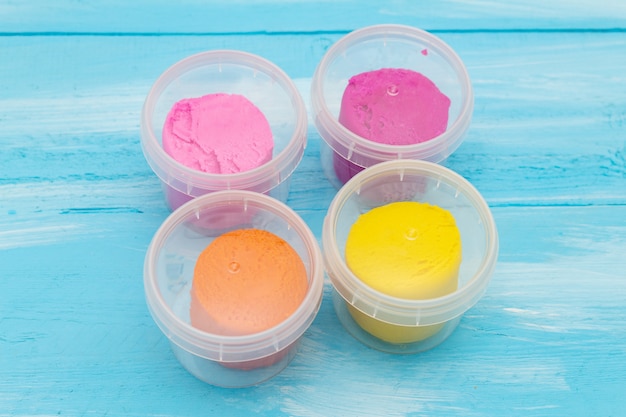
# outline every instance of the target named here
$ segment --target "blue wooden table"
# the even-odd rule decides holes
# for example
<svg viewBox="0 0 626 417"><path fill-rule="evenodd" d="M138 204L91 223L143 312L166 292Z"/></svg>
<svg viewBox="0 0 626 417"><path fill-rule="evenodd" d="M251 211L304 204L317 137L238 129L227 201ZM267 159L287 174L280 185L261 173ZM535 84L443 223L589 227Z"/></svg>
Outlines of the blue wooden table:
<svg viewBox="0 0 626 417"><path fill-rule="evenodd" d="M333 0L197 1L4 1L0 1L0 416L207 416L472 416L487 415L626 416L626 5L622 0L412 1ZM500 232L500 258L487 294L463 318L455 333L438 348L413 356L388 355L365 347L343 331L332 308L328 281L322 306L295 360L280 375L257 387L233 390L212 387L194 378L179 365L149 314L144 299L142 271L145 252L154 233L168 214L157 179L146 163L139 145L139 114L147 92L161 72L184 56L210 49L240 49L266 57L284 69L295 81L308 105L311 76L327 48L350 30L378 23L402 23L430 30L452 46L466 63L475 91L475 111L468 137L447 165L471 181L490 204ZM310 120L307 153L294 175L288 204L304 218L319 240L323 218L335 191L322 174L319 161L320 138Z"/></svg>

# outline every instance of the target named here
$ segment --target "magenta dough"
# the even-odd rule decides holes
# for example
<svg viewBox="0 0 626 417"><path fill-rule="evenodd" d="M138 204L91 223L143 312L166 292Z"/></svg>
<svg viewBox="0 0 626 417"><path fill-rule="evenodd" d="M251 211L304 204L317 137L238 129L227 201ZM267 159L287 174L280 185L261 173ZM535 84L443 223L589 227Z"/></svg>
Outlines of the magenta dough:
<svg viewBox="0 0 626 417"><path fill-rule="evenodd" d="M358 74L350 78L342 97L339 119L339 123L357 135L373 142L390 145L411 145L427 141L440 135L446 131L448 123L450 100L430 79L422 74L412 70L397 68L385 68ZM356 164L338 154L334 154L333 165L338 179L343 183L362 170L362 166Z"/></svg>
<svg viewBox="0 0 626 417"><path fill-rule="evenodd" d="M430 79L420 73L406 69L386 68L362 73L351 78L343 94L339 122L357 135L375 142L392 145L408 145L427 141L445 132L447 126L450 101Z"/></svg>

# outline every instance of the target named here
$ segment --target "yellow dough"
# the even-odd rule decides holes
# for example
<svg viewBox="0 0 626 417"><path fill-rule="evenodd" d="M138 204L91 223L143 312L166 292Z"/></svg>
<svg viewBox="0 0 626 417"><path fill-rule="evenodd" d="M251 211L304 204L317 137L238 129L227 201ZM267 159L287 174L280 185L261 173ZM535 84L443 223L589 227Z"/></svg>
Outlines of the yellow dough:
<svg viewBox="0 0 626 417"><path fill-rule="evenodd" d="M347 239L345 257L348 266L356 276L373 289L390 296L406 299L419 300L436 298L454 292L458 285L458 274L462 256L461 252L461 237L454 218L450 212L437 206L416 202L396 202L375 208L360 216L351 228ZM444 324L439 324L424 326L403 326L392 324L373 318L350 306L349 310L354 319L364 330L381 339L393 343L408 343L422 340L436 333Z"/></svg>

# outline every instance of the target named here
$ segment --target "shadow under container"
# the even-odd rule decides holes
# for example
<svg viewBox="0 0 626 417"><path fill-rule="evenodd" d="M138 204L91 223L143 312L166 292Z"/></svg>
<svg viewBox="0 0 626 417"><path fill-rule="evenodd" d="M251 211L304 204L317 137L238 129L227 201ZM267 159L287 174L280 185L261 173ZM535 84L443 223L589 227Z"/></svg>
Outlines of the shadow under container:
<svg viewBox="0 0 626 417"><path fill-rule="evenodd" d="M321 162L325 175L336 188L340 188L346 181L363 169L385 161L401 159L425 160L442 164L461 144L470 125L474 103L473 90L468 73L461 59L451 47L437 37L425 31L410 26L398 25L375 25L356 30L343 37L329 48L317 67L312 80L311 90L312 112L316 128L323 140L321 150ZM342 97L350 78L358 74L384 68L401 68L419 72L431 80L451 101L446 132L427 141L409 145L392 145L374 142L352 132L339 122Z"/></svg>
<svg viewBox="0 0 626 417"><path fill-rule="evenodd" d="M333 305L338 318L346 330L358 340L372 348L391 353L415 353L432 348L444 341L455 329L464 313L479 301L487 287L496 265L498 250L498 234L490 209L478 191L464 178L447 168L427 161L398 160L378 164L356 175L340 189L330 206L324 222L322 238L326 270L333 287ZM458 276L458 288L453 293L432 299L416 300L389 296L366 285L350 270L345 260L346 241L351 227L360 215L374 208L398 201L415 201L438 206L452 213L460 233L462 249L462 259ZM389 334L402 336L406 341L395 343L387 340Z"/></svg>
<svg viewBox="0 0 626 417"><path fill-rule="evenodd" d="M296 354L299 341L316 316L322 299L324 277L322 255L316 239L304 221L291 209L283 203L266 195L245 191L219 191L196 198L172 212L155 234L146 254L144 269L144 286L148 308L155 322L169 340L173 352L184 368L201 380L213 385L225 387L242 387L258 384L274 376L284 369ZM271 232L288 242L298 254L305 266L308 282L308 289L302 302L293 314L277 325L262 332L239 336L226 336L205 332L192 326L190 316L191 292L194 270L198 256L215 238L229 231L243 228L255 228Z"/></svg>
<svg viewBox="0 0 626 417"><path fill-rule="evenodd" d="M306 144L307 122L306 106L293 81L276 65L259 56L236 50L213 50L190 56L174 64L161 75L152 87L144 103L141 119L141 144L147 162L160 179L168 207L173 210L191 199L210 192L235 189L246 190L267 194L283 202L287 201L290 185L290 177L302 158ZM269 123L274 141L273 159L262 165L247 171L229 174L208 173L190 168L177 161L165 152L162 146L162 131L168 112L178 100L216 93L237 94L244 96L261 110Z"/></svg>

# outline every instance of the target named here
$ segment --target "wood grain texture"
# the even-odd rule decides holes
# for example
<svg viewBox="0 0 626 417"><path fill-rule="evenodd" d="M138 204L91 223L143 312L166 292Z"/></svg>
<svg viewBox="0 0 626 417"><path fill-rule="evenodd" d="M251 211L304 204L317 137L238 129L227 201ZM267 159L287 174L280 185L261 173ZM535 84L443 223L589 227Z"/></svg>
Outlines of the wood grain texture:
<svg viewBox="0 0 626 417"><path fill-rule="evenodd" d="M620 416L626 408L626 257L626 36L622 2L555 2L539 8L539 2L439 1L420 8L413 2L340 1L331 3L274 1L252 2L183 1L181 8L165 2L134 2L120 15L121 2L3 2L0 10L0 416L66 415L183 416L206 415L251 416L478 416L489 415ZM468 66L477 101L471 128L465 142L446 163L473 183L489 202L499 229L501 248L496 272L485 296L464 316L457 331L441 346L419 355L397 356L372 351L347 335L334 316L327 282L322 307L293 363L278 376L257 387L234 390L211 387L191 377L178 363L145 307L142 279L143 259L151 237L168 214L157 179L144 160L139 144L139 114L149 87L165 68L189 54L216 48L243 49L272 59L293 77L308 105L311 75L326 49L347 31L364 24L386 21L420 25L441 30L438 34L456 50ZM323 219L335 192L321 172L319 163L320 139L310 122L306 155L294 174L289 202L320 239ZM207 30L202 11L218 10L226 17Z"/></svg>

